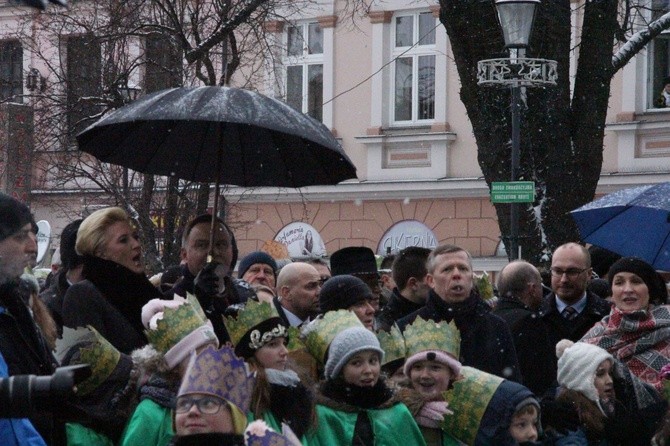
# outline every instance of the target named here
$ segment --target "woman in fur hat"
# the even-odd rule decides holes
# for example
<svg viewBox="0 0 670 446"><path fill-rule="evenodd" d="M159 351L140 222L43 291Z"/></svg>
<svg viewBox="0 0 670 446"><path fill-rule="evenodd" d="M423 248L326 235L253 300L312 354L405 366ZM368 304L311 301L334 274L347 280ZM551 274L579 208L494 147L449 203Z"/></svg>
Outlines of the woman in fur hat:
<svg viewBox="0 0 670 446"><path fill-rule="evenodd" d="M651 392L645 399L653 400L654 396L652 387L638 381L634 376L630 375L626 379L624 368L609 353L600 347L582 342L574 343L569 340L561 340L556 347L556 353L559 358L557 376L559 387L556 400L575 407L580 423L576 431L568 431L566 435L555 434L558 438L555 444L616 445L648 445L658 423L663 414L661 410L662 404L658 405L658 411L649 407L644 408L635 404L636 396L619 384L630 379ZM547 430L552 430L550 425Z"/></svg>
<svg viewBox="0 0 670 446"><path fill-rule="evenodd" d="M642 260L634 257L625 257L615 262L607 273L612 291L612 299L613 305L609 315L599 322L582 337L581 341L598 346L608 351L612 356L626 365L636 376L660 390L662 386L660 375L661 368L670 362L670 306L665 305L668 295L665 284L655 269Z"/></svg>
<svg viewBox="0 0 670 446"><path fill-rule="evenodd" d="M424 438L409 410L399 399L380 374L380 366L384 353L374 333L364 327L351 312L342 310L335 312L328 312L323 319L314 321L302 334L308 336L316 331L317 337L321 326L337 333L329 343L327 336L322 336L323 351L328 350L325 368L325 380L320 383L317 394L317 408L318 428L314 434L314 441L318 444L342 444L358 446L384 445L388 446L425 445ZM339 315L350 319L347 324L334 320Z"/></svg>
<svg viewBox="0 0 670 446"><path fill-rule="evenodd" d="M316 420L313 393L305 382L309 382L308 378L302 374L298 374L296 365L289 359L289 351L287 347L289 340L289 329L283 323L274 306L268 303L249 300L243 309L239 311L236 318L230 317L226 318L225 323L234 345L236 355L244 359L257 374L251 405L252 419L262 419L274 430L281 431L283 422L289 426L298 438L303 438L314 426Z"/></svg>

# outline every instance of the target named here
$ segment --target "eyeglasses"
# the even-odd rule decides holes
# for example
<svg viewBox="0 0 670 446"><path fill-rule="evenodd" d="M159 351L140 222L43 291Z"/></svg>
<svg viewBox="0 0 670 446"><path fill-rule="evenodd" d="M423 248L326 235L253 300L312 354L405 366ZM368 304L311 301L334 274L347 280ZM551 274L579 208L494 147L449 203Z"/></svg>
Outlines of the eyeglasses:
<svg viewBox="0 0 670 446"><path fill-rule="evenodd" d="M576 268L572 268L565 270L558 268L551 267L550 269L552 276L557 277L561 277L565 275L570 279L574 279L581 274L589 269L589 268L580 269Z"/></svg>
<svg viewBox="0 0 670 446"><path fill-rule="evenodd" d="M214 397L203 397L199 398L183 397L178 397L175 408L176 413L188 413L194 404L200 413L205 414L214 414L218 413L224 403L221 399Z"/></svg>

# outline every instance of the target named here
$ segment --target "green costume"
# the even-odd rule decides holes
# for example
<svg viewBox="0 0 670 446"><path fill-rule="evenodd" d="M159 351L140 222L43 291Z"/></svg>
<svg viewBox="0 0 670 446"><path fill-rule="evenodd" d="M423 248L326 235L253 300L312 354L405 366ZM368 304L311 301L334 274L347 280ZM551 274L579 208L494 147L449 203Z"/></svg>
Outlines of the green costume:
<svg viewBox="0 0 670 446"><path fill-rule="evenodd" d="M114 446L114 442L108 437L78 423L66 423L65 428L66 428L67 446Z"/></svg>
<svg viewBox="0 0 670 446"><path fill-rule="evenodd" d="M119 443L120 446L165 446L169 445L174 435L172 424L172 413L171 409L164 407L149 399L144 399L138 405L128 423Z"/></svg>
<svg viewBox="0 0 670 446"><path fill-rule="evenodd" d="M339 445L351 445L357 420L359 412L366 412L371 424L375 440L375 445L394 446L419 446L426 445L423 436L406 406L400 402L385 408L364 410L359 408L353 411L339 410L321 405L317 405L318 427L313 436L314 441L309 443L326 446Z"/></svg>

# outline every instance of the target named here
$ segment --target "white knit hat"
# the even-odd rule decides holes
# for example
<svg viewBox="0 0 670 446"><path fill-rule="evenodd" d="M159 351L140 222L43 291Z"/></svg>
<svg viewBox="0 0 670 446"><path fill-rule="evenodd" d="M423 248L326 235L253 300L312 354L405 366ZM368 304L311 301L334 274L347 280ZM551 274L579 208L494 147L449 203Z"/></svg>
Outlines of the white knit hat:
<svg viewBox="0 0 670 446"><path fill-rule="evenodd" d="M371 331L361 326L362 327L350 327L337 334L331 343L328 349L328 358L325 367L325 375L327 379L332 379L338 376L340 372L351 357L360 352L367 350L372 350L378 352L380 356L380 363L383 361L384 353L375 334Z"/></svg>
<svg viewBox="0 0 670 446"><path fill-rule="evenodd" d="M598 392L594 384L595 374L598 367L602 362L608 359L613 361L612 355L600 347L583 342L574 343L566 339L562 339L556 346L556 354L558 358L558 374L557 372L558 383L565 388L579 392L598 405L601 410Z"/></svg>

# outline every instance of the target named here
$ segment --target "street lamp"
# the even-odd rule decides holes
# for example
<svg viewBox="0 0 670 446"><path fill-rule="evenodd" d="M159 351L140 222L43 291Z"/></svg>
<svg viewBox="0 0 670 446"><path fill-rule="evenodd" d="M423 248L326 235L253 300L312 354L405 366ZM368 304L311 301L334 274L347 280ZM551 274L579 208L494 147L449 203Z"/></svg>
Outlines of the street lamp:
<svg viewBox="0 0 670 446"><path fill-rule="evenodd" d="M142 90L138 86L129 83L128 78L126 75L120 77L113 85L111 90L113 95L120 103L118 108L136 100ZM123 167L122 188L125 197L128 197L129 191L129 175L127 167Z"/></svg>
<svg viewBox="0 0 670 446"><path fill-rule="evenodd" d="M512 145L511 158L511 179L512 185L510 190L514 190L514 184L517 180L520 162L520 104L522 88L556 85L557 73L557 62L552 60L525 58L533 25L536 8L542 0L495 0L495 6L507 49L510 54L510 58L486 59L478 62L478 84L484 86L509 87L511 91ZM519 239L519 203L534 201L526 198L511 198L516 194L510 193L506 197L494 202L511 204L509 246L508 256L510 260L520 258Z"/></svg>

